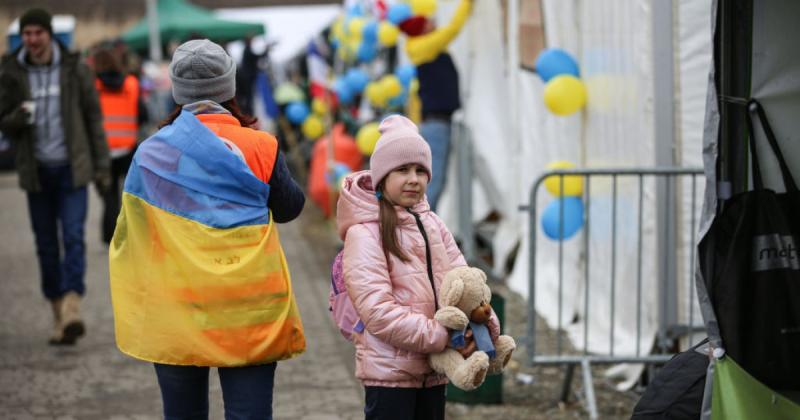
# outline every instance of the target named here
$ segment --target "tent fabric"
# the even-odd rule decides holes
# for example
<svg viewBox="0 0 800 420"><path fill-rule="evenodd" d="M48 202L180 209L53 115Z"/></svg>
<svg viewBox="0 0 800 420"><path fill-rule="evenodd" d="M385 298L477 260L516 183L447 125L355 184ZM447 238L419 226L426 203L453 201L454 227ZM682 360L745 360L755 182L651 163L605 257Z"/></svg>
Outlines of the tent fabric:
<svg viewBox="0 0 800 420"><path fill-rule="evenodd" d="M183 0L158 0L157 12L162 43L167 43L174 40L183 41L197 35L210 39L216 42L225 42L266 33L262 23L253 23L224 20L217 17L209 10L196 6ZM147 18L146 17L122 35L122 40L135 50L143 50L148 47L149 31Z"/></svg>
<svg viewBox="0 0 800 420"><path fill-rule="evenodd" d="M463 108L459 119L470 127L475 155L475 168L485 174L481 182L475 181L472 208L475 222L481 220L494 209L502 216L493 244L495 270L501 275L515 248L517 257L507 282L514 291L528 297L528 216L516 208L529 202L530 187L549 162L568 159L581 167L651 167L657 163L654 131L652 1L572 2L544 0L542 6L547 47L564 48L577 59L589 97L586 109L564 118L548 112L542 100L544 85L537 74L517 68L508 48L514 48L515 35L503 33L503 11L489 4L478 2L462 33L448 48L460 72ZM677 35L674 57L680 72L676 78L676 165L700 167L703 120L695 114L705 106L711 39L709 26L710 7L682 0L672 24ZM602 225L593 222L590 248L592 305L589 315L583 313L582 232L564 243L565 282L562 320L579 320L567 328L571 341L582 349L585 322L588 318L589 352L609 353L610 248L608 239L609 223ZM635 290L636 267L624 260L626 255L636 254L630 243L618 248L616 299L621 308L615 315L615 355L634 354L637 348L635 304L627 291ZM552 327L558 320L557 243L538 233L537 309ZM657 265L652 259L643 266L644 290L651 294L643 303L642 333L638 346L644 355L652 348L659 320L656 292ZM678 280L681 321L688 322L691 282L691 235L679 236ZM457 178L453 163L437 213L457 231ZM654 255L657 238L655 219L655 192L646 186L643 255ZM608 220L610 212L610 182L592 184L592 221ZM636 216L636 187L620 184L620 207L629 212L618 216L621 222ZM689 232L692 199L684 185L679 218L682 232ZM441 1L436 19L447 22L457 1ZM634 227L621 224L620 237L630 237ZM541 210L552 198L543 193L537 200ZM698 181L695 205L699 209L703 187ZM695 310L695 323L700 324L699 310Z"/></svg>
<svg viewBox="0 0 800 420"><path fill-rule="evenodd" d="M729 356L715 361L713 387L711 420L733 420L758 419L787 420L800 418L800 406L777 392L773 391L750 375Z"/></svg>

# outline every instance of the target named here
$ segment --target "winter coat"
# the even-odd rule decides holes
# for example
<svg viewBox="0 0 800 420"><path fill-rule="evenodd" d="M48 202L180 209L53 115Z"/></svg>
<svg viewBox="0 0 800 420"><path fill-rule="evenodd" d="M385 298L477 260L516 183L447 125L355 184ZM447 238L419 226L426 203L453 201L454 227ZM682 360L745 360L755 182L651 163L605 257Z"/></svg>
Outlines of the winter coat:
<svg viewBox="0 0 800 420"><path fill-rule="evenodd" d="M354 340L356 348L356 376L367 386L400 387L425 387L447 383L446 378L431 371L426 355L444 350L449 338L446 328L433 319L439 288L445 274L453 268L467 265L452 236L440 218L431 211L426 200L408 210L396 205L398 217L397 240L411 261L404 262L392 254L384 253L380 239L379 206L373 190L369 170L350 174L345 180L337 206L337 222L339 235L345 241L343 259L344 280L350 297L366 328L362 334L356 334ZM427 237L433 280L429 279L425 238L412 212L416 213Z"/></svg>
<svg viewBox="0 0 800 420"><path fill-rule="evenodd" d="M98 172L110 173L110 159L103 126L103 119L91 71L81 62L78 54L70 53L59 43L61 57L60 66L60 103L62 128L67 146L74 187L83 186L90 182ZM23 101L30 100L31 96L27 70L17 59L20 49L3 56L0 66L0 129L4 135L13 140L16 148L16 166L19 177L19 184L24 190L34 192L41 189L38 177L38 163L35 156L37 136L33 126L28 125L21 119L19 114L13 114Z"/></svg>

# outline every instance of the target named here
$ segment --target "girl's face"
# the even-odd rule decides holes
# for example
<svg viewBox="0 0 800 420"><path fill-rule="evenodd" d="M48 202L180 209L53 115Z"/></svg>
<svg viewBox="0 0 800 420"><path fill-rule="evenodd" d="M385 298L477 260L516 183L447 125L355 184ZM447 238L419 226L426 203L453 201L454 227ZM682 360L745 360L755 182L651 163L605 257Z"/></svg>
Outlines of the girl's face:
<svg viewBox="0 0 800 420"><path fill-rule="evenodd" d="M391 171L387 176L384 183L384 189L383 193L393 204L405 207L411 207L421 201L424 197L429 179L427 172L422 165L414 164L406 164Z"/></svg>

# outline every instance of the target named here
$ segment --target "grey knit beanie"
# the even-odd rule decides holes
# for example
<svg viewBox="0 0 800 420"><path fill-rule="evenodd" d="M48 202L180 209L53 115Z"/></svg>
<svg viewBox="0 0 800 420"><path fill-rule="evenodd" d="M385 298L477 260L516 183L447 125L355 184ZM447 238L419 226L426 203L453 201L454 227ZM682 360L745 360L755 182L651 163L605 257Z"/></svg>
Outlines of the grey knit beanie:
<svg viewBox="0 0 800 420"><path fill-rule="evenodd" d="M219 103L229 100L235 96L235 80L236 66L234 62L222 47L206 39L188 41L181 45L175 50L169 68L169 74L172 81L172 94L176 103L183 105L203 100L210 100Z"/></svg>

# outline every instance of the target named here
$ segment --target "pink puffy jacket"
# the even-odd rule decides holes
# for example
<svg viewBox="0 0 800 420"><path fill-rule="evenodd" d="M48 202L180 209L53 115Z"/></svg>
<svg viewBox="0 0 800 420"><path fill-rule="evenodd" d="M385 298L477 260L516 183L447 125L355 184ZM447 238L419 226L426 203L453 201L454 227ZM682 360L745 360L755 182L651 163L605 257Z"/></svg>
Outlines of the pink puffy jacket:
<svg viewBox="0 0 800 420"><path fill-rule="evenodd" d="M418 387L439 385L447 382L446 378L431 371L426 354L443 351L449 339L447 329L433 319L436 308L434 290L428 277L425 240L413 215L398 205L398 242L411 260L407 264L391 254L385 255L381 243L379 225L379 206L372 187L369 171L362 171L347 176L338 201L337 222L339 235L345 241L343 261L344 278L350 298L366 328L363 334L356 334L354 340L356 347L356 376L367 386L400 387ZM451 234L438 216L431 212L426 200L409 209L418 214L428 239L436 294L444 276L451 269L466 263Z"/></svg>

